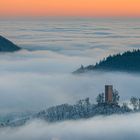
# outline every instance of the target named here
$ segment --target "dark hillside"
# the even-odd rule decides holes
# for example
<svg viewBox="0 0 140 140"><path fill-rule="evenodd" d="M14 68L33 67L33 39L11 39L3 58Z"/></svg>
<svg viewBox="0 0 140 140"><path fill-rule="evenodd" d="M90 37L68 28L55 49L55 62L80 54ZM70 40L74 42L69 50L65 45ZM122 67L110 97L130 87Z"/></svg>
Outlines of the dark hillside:
<svg viewBox="0 0 140 140"><path fill-rule="evenodd" d="M122 54L111 55L106 58L105 58L98 63L95 64L97 65L90 65L86 67L83 66L74 72L75 73L82 73L92 71L98 70L103 71L113 71L134 72L140 72L140 50L134 50L131 52L132 51L128 51Z"/></svg>
<svg viewBox="0 0 140 140"><path fill-rule="evenodd" d="M2 36L0 36L0 52L12 52L20 50L21 48L16 45L7 39Z"/></svg>

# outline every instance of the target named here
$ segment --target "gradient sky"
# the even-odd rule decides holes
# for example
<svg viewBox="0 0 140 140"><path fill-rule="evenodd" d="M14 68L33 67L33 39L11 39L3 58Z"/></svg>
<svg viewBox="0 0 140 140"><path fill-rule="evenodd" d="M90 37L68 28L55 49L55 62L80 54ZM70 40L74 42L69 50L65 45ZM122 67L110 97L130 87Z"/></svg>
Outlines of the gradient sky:
<svg viewBox="0 0 140 140"><path fill-rule="evenodd" d="M94 16L98 17L103 16L129 16L127 17L139 16L140 18L140 0L0 0L0 16L4 16L2 17L9 16L57 16Z"/></svg>

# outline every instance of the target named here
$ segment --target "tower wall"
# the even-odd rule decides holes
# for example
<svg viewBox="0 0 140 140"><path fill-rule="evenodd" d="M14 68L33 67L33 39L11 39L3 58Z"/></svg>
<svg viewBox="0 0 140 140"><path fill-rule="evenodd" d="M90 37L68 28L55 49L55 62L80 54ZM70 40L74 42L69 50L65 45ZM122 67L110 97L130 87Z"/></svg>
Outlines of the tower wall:
<svg viewBox="0 0 140 140"><path fill-rule="evenodd" d="M105 102L107 103L111 103L113 100L113 86L111 85L105 85Z"/></svg>

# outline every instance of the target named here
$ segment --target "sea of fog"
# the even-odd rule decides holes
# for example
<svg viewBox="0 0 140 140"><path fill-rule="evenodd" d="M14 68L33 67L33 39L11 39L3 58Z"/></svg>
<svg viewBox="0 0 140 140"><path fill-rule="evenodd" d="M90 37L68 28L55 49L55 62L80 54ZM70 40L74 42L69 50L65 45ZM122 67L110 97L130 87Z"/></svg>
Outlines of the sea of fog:
<svg viewBox="0 0 140 140"><path fill-rule="evenodd" d="M95 72L91 74L79 75L74 75L70 73L79 68L81 64L85 65L94 64L110 54L114 54L128 50L136 49L140 47L140 19L46 19L38 20L0 20L0 34L11 40L23 48L25 50L13 53L0 53L0 116L11 113L31 111L39 111L48 107L59 104L68 103L72 104L79 100L90 96L90 101L94 104L97 94L103 92L105 84L113 84L115 88L119 91L121 98L120 102L124 101L127 102L130 98L132 96L140 97L140 75L116 72L115 73ZM140 127L140 114L120 115L115 115L106 117L100 116L86 120L60 122L60 123L49 124L40 120L34 120L18 128L0 128L0 140L73 140L131 140L140 140L140 135L139 131Z"/></svg>
<svg viewBox="0 0 140 140"><path fill-rule="evenodd" d="M85 65L94 64L108 55L129 50L140 48L140 19L39 19L27 20L0 20L0 34L6 37L25 49L21 51L13 53L1 53L0 56L0 114L13 112L36 111L58 104L68 103L72 104L79 100L90 96L91 102L95 102L96 94L103 92L105 84L113 84L115 88L120 92L121 100L127 101L132 96L140 97L140 76L135 74L119 73L103 73L95 72L92 74L76 76L70 73L80 67L81 64Z"/></svg>

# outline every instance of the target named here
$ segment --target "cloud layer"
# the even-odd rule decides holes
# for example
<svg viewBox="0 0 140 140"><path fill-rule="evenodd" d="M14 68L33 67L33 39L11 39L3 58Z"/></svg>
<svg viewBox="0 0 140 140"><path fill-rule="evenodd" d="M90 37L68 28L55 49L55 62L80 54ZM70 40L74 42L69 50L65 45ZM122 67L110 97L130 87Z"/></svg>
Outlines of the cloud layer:
<svg viewBox="0 0 140 140"><path fill-rule="evenodd" d="M0 64L0 113L13 112L22 112L26 111L39 110L55 105L65 103L74 103L78 100L83 98L90 97L92 102L96 102L95 101L97 94L103 92L105 84L113 84L115 88L119 91L122 100L127 100L133 96L140 97L139 93L140 89L139 84L140 78L139 80L139 75L123 73L103 73L95 72L91 74L87 75L81 75L79 76L73 75L70 73L79 66L79 62L88 62L89 60L82 57L72 57L48 51L36 51L30 52L26 51L22 51L17 53L11 54L1 54L0 59L1 59Z"/></svg>
<svg viewBox="0 0 140 140"><path fill-rule="evenodd" d="M126 101L132 96L140 97L140 85L139 87L140 80L139 75L124 73L103 73L95 72L91 74L76 76L71 74L71 72L77 69L82 64L86 65L90 64L94 64L101 59L108 55L133 49L140 47L139 20L109 20L102 19L95 20L89 19L67 20L47 20L38 20L36 21L32 20L10 21L4 20L0 22L0 33L26 49L31 51L24 50L16 53L5 53L7 54L0 53L0 115L5 113L31 111L39 111L53 105L68 103L74 104L78 100L86 97L90 97L92 104L95 100L97 94L103 92L105 84L113 84L116 89L120 92L121 100ZM140 128L140 114L134 114L132 115L125 115L105 117L98 117L87 120L74 121L51 124L38 120L31 122L20 128L10 128L0 129L0 140L73 140L140 140L140 134L139 132Z"/></svg>
<svg viewBox="0 0 140 140"><path fill-rule="evenodd" d="M116 140L125 140L123 139L132 140L139 140L140 136L139 130L140 128L140 122L139 117L140 119L140 114L138 113L139 114L119 115L115 115L107 117L96 117L88 120L72 121L63 122L51 124L38 120L35 120L30 123L25 125L25 126L18 128L8 128L1 130L0 131L0 139L5 140L55 140L72 140L70 139L79 140L94 140L92 139L99 140L109 140L107 139Z"/></svg>
<svg viewBox="0 0 140 140"><path fill-rule="evenodd" d="M119 91L122 99L127 100L132 96L140 96L139 91L140 91L139 82L139 75L133 75L121 73L93 73L92 75L74 76L70 73L77 69L82 64L87 65L94 64L107 55L135 48L139 48L140 41L139 40L139 20L127 20L83 19L76 20L68 19L70 20L60 19L62 20L54 19L46 19L44 20L16 20L12 21L4 20L0 21L0 30L1 34L7 37L24 48L33 51L21 51L17 53L10 54L0 54L0 114L6 112L13 112L32 110L39 110L53 105L65 103L73 103L80 99L87 97L90 97L93 103L98 93L103 92L105 84L113 84L115 88Z"/></svg>

